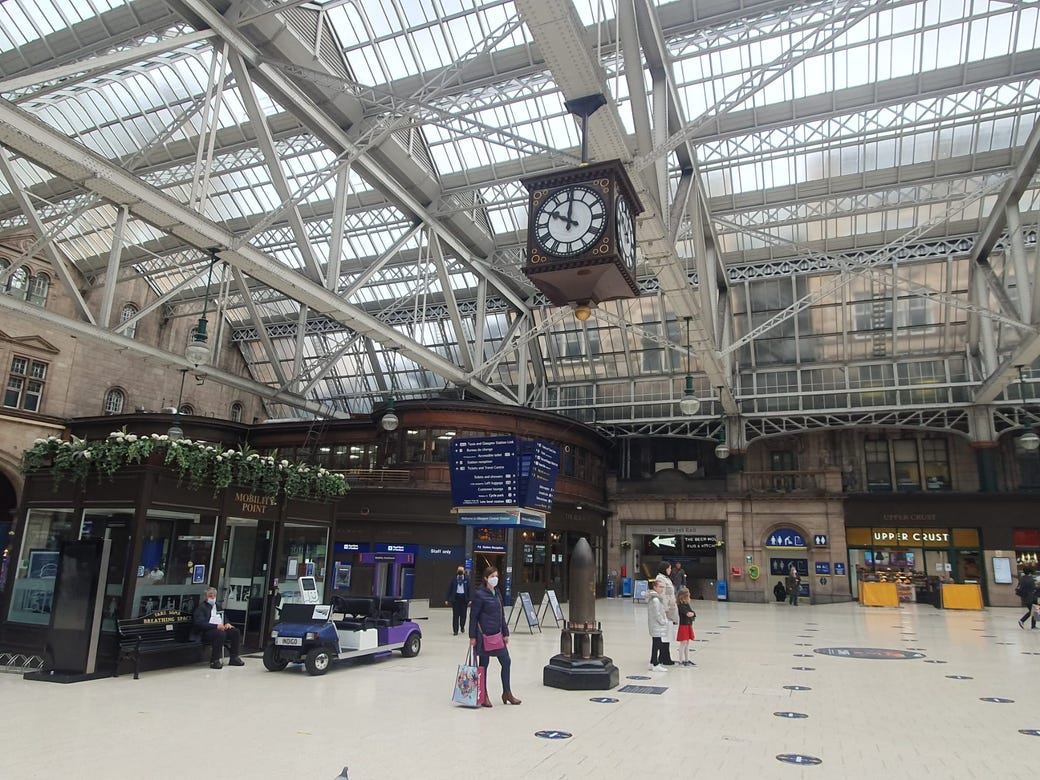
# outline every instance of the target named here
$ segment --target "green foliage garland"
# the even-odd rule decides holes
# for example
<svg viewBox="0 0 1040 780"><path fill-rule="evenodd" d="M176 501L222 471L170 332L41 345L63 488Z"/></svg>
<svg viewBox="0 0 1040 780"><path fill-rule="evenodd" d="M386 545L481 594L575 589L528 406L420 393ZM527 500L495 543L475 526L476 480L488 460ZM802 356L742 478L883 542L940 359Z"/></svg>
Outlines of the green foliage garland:
<svg viewBox="0 0 1040 780"><path fill-rule="evenodd" d="M73 437L70 441L53 436L35 441L33 447L23 452L23 471L27 474L49 472L54 475L56 486L61 481L70 481L82 486L93 472L100 479L111 478L124 467L146 461L155 453L192 491L211 484L218 491L235 484L271 497L281 493L290 498L327 500L346 493L349 488L345 478L324 468L258 454L247 445L225 450L204 442L185 439L171 440L166 434L135 435L123 430L110 433L106 440L90 441Z"/></svg>

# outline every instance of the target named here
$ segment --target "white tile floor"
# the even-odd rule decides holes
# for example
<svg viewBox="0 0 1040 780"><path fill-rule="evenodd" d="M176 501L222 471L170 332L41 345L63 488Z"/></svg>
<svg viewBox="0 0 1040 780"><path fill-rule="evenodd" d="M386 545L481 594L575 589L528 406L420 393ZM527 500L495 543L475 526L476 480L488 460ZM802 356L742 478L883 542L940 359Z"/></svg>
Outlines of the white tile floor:
<svg viewBox="0 0 1040 780"><path fill-rule="evenodd" d="M0 674L0 778L195 778L333 780L346 763L351 780L455 778L480 774L492 778L894 778L1034 778L1040 739L1018 729L1040 729L1040 632L1018 629L1019 610L991 609L981 612L943 612L926 605L867 609L854 604L798 607L697 602L695 668L649 673L645 607L622 599L597 603L607 651L621 670L621 684L665 686L663 695L610 692L569 692L542 686L542 667L558 649L559 631L549 626L532 636L523 628L512 637L513 689L522 706L502 706L496 663L492 660L493 709L467 710L450 703L455 668L465 654L465 638L451 636L449 610L431 610L420 656L338 664L323 677L310 677L296 668L269 674L258 659L247 659L247 667L211 671L205 664L67 685L24 681L16 674ZM925 657L911 660L860 660L816 654L814 648L860 647L920 651ZM817 767L779 763L777 754L803 754L821 759ZM539 729L571 732L570 739L548 740L534 736ZM592 703L592 696L614 696L618 703ZM803 713L801 720L775 716L782 711ZM989 703L983 697L1011 699L1010 703ZM651 681L625 679L645 674Z"/></svg>

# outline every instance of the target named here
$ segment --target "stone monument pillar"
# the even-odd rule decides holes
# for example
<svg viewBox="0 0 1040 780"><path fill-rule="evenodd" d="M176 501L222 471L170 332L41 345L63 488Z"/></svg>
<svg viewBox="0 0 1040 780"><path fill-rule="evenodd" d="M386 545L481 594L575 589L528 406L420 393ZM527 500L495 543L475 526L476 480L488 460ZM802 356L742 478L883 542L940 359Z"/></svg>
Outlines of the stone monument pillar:
<svg viewBox="0 0 1040 780"><path fill-rule="evenodd" d="M581 538L575 547L570 563L570 619L566 621L561 632L560 653L552 657L543 670L543 682L545 686L569 690L608 690L619 684L619 671L610 658L603 655L603 635L595 616L595 566L593 552L587 540Z"/></svg>

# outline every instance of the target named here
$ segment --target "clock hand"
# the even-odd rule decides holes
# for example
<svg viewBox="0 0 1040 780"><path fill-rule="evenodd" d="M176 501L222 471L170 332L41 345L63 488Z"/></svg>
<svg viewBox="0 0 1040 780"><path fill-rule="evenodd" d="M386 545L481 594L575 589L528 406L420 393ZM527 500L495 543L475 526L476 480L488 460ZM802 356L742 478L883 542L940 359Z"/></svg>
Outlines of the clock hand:
<svg viewBox="0 0 1040 780"><path fill-rule="evenodd" d="M569 228L577 226L578 222L572 219L568 216L562 216L557 211L551 212L551 216L559 220L567 223L567 227Z"/></svg>
<svg viewBox="0 0 1040 780"><path fill-rule="evenodd" d="M571 190L569 194L567 213L568 223L571 219L574 200L574 190Z"/></svg>

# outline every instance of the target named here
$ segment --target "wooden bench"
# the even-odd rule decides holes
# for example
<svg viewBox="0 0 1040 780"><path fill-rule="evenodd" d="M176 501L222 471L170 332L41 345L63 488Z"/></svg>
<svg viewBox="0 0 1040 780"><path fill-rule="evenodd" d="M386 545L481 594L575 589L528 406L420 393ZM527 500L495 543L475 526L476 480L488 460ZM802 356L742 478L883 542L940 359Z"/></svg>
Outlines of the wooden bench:
<svg viewBox="0 0 1040 780"><path fill-rule="evenodd" d="M137 618L117 621L119 640L119 654L114 675L118 677L119 667L123 660L132 660L134 664L134 680L139 679L140 664L141 656L162 653L179 653L186 656L186 650L195 649L193 661L197 663L202 645L201 640L192 630L193 614L175 609L154 611Z"/></svg>

